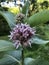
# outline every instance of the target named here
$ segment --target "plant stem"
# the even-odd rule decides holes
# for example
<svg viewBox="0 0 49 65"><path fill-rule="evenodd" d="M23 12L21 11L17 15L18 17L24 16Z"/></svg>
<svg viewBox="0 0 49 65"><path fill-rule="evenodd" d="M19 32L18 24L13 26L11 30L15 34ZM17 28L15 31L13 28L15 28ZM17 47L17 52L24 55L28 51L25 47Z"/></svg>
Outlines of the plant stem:
<svg viewBox="0 0 49 65"><path fill-rule="evenodd" d="M24 65L24 47L22 50L22 65Z"/></svg>

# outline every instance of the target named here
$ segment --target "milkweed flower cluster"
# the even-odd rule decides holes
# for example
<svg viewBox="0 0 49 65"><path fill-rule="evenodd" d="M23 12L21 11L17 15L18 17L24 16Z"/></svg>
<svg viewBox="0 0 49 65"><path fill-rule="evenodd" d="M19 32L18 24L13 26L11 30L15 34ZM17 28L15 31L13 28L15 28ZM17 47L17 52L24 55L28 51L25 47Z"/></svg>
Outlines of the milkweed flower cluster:
<svg viewBox="0 0 49 65"><path fill-rule="evenodd" d="M17 24L10 33L9 38L10 36L10 38L14 43L14 45L17 49L18 47L23 45L25 47L29 45L30 47L31 45L30 38L35 35L35 31L36 32L34 28L32 28L27 24L26 24L20 23L22 24Z"/></svg>
<svg viewBox="0 0 49 65"><path fill-rule="evenodd" d="M16 23L20 23L23 22L23 21L25 17L25 15L21 13L20 13L18 14L17 14L15 18L16 18Z"/></svg>

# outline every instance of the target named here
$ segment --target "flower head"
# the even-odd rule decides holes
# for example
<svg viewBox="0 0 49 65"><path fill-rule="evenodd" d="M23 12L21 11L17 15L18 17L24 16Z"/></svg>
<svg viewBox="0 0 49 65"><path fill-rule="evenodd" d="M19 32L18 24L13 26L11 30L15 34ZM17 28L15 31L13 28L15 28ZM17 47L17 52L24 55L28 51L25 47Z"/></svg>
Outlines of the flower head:
<svg viewBox="0 0 49 65"><path fill-rule="evenodd" d="M34 28L32 28L27 24L26 24L20 23L22 24L17 24L10 33L12 34L9 36L12 41L14 42L14 46L17 48L21 45L25 46L29 46L27 45L31 46L30 38L34 35L35 35L35 31L36 32Z"/></svg>
<svg viewBox="0 0 49 65"><path fill-rule="evenodd" d="M17 14L15 18L16 18L16 23L20 23L23 22L23 21L25 17L25 15L21 13L20 13L18 14Z"/></svg>

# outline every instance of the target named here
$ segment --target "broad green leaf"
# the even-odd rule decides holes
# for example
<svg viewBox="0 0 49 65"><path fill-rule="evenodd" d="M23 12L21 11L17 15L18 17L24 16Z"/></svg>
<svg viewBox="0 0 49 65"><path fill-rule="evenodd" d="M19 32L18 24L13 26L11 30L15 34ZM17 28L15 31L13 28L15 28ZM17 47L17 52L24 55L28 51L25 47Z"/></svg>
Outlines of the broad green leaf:
<svg viewBox="0 0 49 65"><path fill-rule="evenodd" d="M28 18L27 23L31 25L31 26L35 26L40 24L45 23L48 21L49 21L49 10L44 10L42 11L37 13L33 15Z"/></svg>
<svg viewBox="0 0 49 65"><path fill-rule="evenodd" d="M7 22L10 28L12 29L15 25L16 22L15 21L14 15L12 13L0 11L0 16L3 16Z"/></svg>
<svg viewBox="0 0 49 65"><path fill-rule="evenodd" d="M44 40L37 37L35 37L31 39L31 42L37 44L45 44L49 43L49 40Z"/></svg>
<svg viewBox="0 0 49 65"><path fill-rule="evenodd" d="M27 65L35 60L36 59L29 58L25 58L24 63L24 65Z"/></svg>
<svg viewBox="0 0 49 65"><path fill-rule="evenodd" d="M5 53L8 54L18 59L19 60L21 60L21 50L18 50L14 51L9 51Z"/></svg>
<svg viewBox="0 0 49 65"><path fill-rule="evenodd" d="M12 42L6 41L4 40L0 40L0 52L3 51L14 50L15 49Z"/></svg>
<svg viewBox="0 0 49 65"><path fill-rule="evenodd" d="M0 60L0 65L20 65L20 61L18 60L14 57L10 55L3 55L5 56L1 59Z"/></svg>
<svg viewBox="0 0 49 65"><path fill-rule="evenodd" d="M10 50L12 51L9 51L5 52L7 51L2 52L1 50L0 55L0 59L3 58L4 55L7 54L12 56L19 60L21 60L21 50Z"/></svg>
<svg viewBox="0 0 49 65"><path fill-rule="evenodd" d="M0 60L0 65L16 65L14 64L18 65L17 64L19 65L21 60L21 50L17 50L13 51L3 52L0 52L0 57L1 55Z"/></svg>

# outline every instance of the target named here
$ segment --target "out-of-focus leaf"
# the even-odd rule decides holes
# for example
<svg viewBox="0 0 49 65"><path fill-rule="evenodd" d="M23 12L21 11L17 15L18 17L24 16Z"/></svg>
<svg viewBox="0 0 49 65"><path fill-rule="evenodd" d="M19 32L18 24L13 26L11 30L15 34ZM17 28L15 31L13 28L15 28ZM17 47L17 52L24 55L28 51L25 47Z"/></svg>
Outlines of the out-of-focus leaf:
<svg viewBox="0 0 49 65"><path fill-rule="evenodd" d="M3 51L14 50L15 49L12 42L6 41L4 40L0 40L0 52Z"/></svg>
<svg viewBox="0 0 49 65"><path fill-rule="evenodd" d="M18 50L14 51L9 51L5 54L8 54L18 59L19 60L21 60L21 50Z"/></svg>
<svg viewBox="0 0 49 65"><path fill-rule="evenodd" d="M15 25L16 21L15 23L14 15L13 14L8 12L4 12L0 11L0 16L3 16L7 22L10 28L12 29Z"/></svg>
<svg viewBox="0 0 49 65"><path fill-rule="evenodd" d="M21 50L17 50L13 51L3 52L0 52L0 57L1 55L0 60L0 65L19 65L21 60Z"/></svg>
<svg viewBox="0 0 49 65"><path fill-rule="evenodd" d="M45 23L48 21L49 21L49 10L44 10L42 11L37 13L33 15L27 19L27 23L31 25L31 26L35 26L40 24Z"/></svg>
<svg viewBox="0 0 49 65"><path fill-rule="evenodd" d="M35 60L36 59L29 58L25 58L24 63L24 65L27 65Z"/></svg>
<svg viewBox="0 0 49 65"><path fill-rule="evenodd" d="M31 39L31 42L37 44L45 44L49 43L49 40L44 40L37 37L35 37Z"/></svg>
<svg viewBox="0 0 49 65"><path fill-rule="evenodd" d="M49 65L49 62L43 59L36 59L35 61L28 64L29 65Z"/></svg>
<svg viewBox="0 0 49 65"><path fill-rule="evenodd" d="M0 36L0 40L9 40L8 35L4 35L6 36Z"/></svg>
<svg viewBox="0 0 49 65"><path fill-rule="evenodd" d="M1 7L0 6L0 11L4 11L5 10Z"/></svg>
<svg viewBox="0 0 49 65"><path fill-rule="evenodd" d="M27 0L27 1L22 9L22 13L26 15L28 15L29 3L29 1Z"/></svg>
<svg viewBox="0 0 49 65"><path fill-rule="evenodd" d="M19 65L20 63L21 62L14 57L10 55L6 55L1 59L0 60L0 65Z"/></svg>

